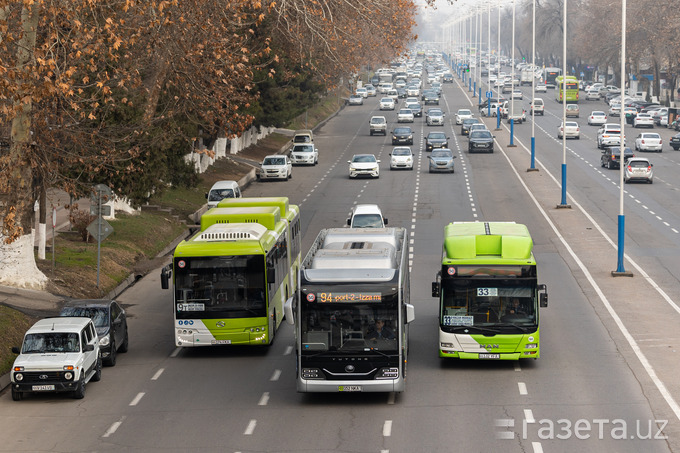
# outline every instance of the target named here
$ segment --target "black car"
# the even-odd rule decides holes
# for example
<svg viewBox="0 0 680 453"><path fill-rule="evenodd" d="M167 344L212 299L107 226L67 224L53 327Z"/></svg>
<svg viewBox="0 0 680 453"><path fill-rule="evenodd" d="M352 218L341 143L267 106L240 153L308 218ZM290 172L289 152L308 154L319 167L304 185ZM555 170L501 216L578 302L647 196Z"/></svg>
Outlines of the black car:
<svg viewBox="0 0 680 453"><path fill-rule="evenodd" d="M431 151L436 148L448 148L448 138L444 132L430 132L426 137L425 141L426 147L426 151Z"/></svg>
<svg viewBox="0 0 680 453"><path fill-rule="evenodd" d="M430 91L425 91L423 95L423 100L425 105L432 104L434 104L439 105L439 101L440 99L439 95L436 91L432 90L428 90Z"/></svg>
<svg viewBox="0 0 680 453"><path fill-rule="evenodd" d="M410 109L412 112L414 117L422 117L422 106L418 103L414 102L410 102L410 103L405 104L404 108Z"/></svg>
<svg viewBox="0 0 680 453"><path fill-rule="evenodd" d="M406 144L411 145L413 144L413 133L410 127L396 127L392 133L392 145Z"/></svg>
<svg viewBox="0 0 680 453"><path fill-rule="evenodd" d="M669 142L670 146L676 151L680 149L680 134L677 134L672 137L671 138Z"/></svg>
<svg viewBox="0 0 680 453"><path fill-rule="evenodd" d="M87 317L92 319L100 341L100 348L104 365L115 366L117 352L127 352L128 348L128 329L125 310L114 300L106 299L86 299L84 300L72 300L66 301L60 312L60 316L77 317Z"/></svg>
<svg viewBox="0 0 680 453"><path fill-rule="evenodd" d="M453 76L454 75L450 73L446 73L443 75L442 82L445 83L453 83L454 79Z"/></svg>
<svg viewBox="0 0 680 453"><path fill-rule="evenodd" d="M469 133L468 153L483 151L493 153L494 147L494 137L489 130L474 130Z"/></svg>
<svg viewBox="0 0 680 453"><path fill-rule="evenodd" d="M621 161L620 147L616 146L607 147L602 151L601 160L601 167L605 167L611 169L620 168L620 159ZM633 151L627 146L624 151L624 161L627 161L630 157L635 157Z"/></svg>
<svg viewBox="0 0 680 453"><path fill-rule="evenodd" d="M472 124L476 124L481 122L479 120L474 118L469 118L471 119L464 119L462 124L461 127L461 134L465 136L469 135L469 129Z"/></svg>

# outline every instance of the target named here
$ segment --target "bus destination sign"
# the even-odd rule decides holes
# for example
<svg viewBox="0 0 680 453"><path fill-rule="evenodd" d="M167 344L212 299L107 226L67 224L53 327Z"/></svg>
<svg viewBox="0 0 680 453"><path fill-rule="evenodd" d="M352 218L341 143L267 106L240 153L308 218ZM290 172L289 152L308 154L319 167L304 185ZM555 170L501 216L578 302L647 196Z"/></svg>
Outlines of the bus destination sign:
<svg viewBox="0 0 680 453"><path fill-rule="evenodd" d="M313 302L315 298L318 303L344 303L367 302L382 302L382 297L380 292L320 292L316 293L316 297L310 297L312 294L307 295L307 301Z"/></svg>

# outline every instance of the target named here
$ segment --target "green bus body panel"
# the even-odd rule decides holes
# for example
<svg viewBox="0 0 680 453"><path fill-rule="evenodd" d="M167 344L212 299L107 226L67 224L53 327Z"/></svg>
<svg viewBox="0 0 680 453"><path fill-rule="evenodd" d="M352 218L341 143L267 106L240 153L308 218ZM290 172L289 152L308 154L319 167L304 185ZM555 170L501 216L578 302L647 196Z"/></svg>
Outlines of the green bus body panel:
<svg viewBox="0 0 680 453"><path fill-rule="evenodd" d="M270 343L270 336L267 330L268 322L267 317L259 317L255 318L217 319L201 319L203 323L217 341L226 340L230 341L230 345L257 345ZM226 323L224 327L217 327L218 322ZM256 332L249 331L256 328L261 329Z"/></svg>
<svg viewBox="0 0 680 453"><path fill-rule="evenodd" d="M455 222L445 226L444 243L444 255L443 264L536 264L532 253L533 242L528 230L525 225L508 222Z"/></svg>
<svg viewBox="0 0 680 453"><path fill-rule="evenodd" d="M487 336L480 334L473 334L469 336L479 344L498 346L490 348L480 348L478 353L466 352L459 351L453 352L449 352L439 349L439 358L446 358L473 359L479 359L479 353L486 353L499 354L499 359L480 359L483 360L505 360L536 359L540 357L540 333L538 327L535 332L520 334L502 334L491 336ZM526 349L527 343L534 343L538 346L536 348ZM533 338L533 342L528 341L529 336ZM532 352L531 354L524 354Z"/></svg>
<svg viewBox="0 0 680 453"><path fill-rule="evenodd" d="M201 216L201 232L213 224L245 223L258 223L270 230L275 230L277 223L281 221L280 208L271 206L264 207L237 207L231 208L217 207L209 210Z"/></svg>
<svg viewBox="0 0 680 453"><path fill-rule="evenodd" d="M298 206L289 204L289 200L288 197L245 197L243 198L230 198L221 200L217 206L218 208L237 207L258 207L275 206L279 208L281 213L281 217L290 221L300 214Z"/></svg>

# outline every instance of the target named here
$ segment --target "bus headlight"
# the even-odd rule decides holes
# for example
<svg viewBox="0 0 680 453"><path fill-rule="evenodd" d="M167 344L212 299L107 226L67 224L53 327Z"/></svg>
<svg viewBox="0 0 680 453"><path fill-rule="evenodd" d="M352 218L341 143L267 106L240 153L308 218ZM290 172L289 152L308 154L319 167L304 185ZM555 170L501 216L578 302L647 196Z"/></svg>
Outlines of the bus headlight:
<svg viewBox="0 0 680 453"><path fill-rule="evenodd" d="M375 379L395 379L399 377L399 368L395 367L390 367L386 368L381 368L376 375Z"/></svg>
<svg viewBox="0 0 680 453"><path fill-rule="evenodd" d="M525 349L535 349L539 346L536 344L526 344L525 347Z"/></svg>
<svg viewBox="0 0 680 453"><path fill-rule="evenodd" d="M304 379L324 379L324 377L321 372L318 368L303 368L301 371L301 377Z"/></svg>
<svg viewBox="0 0 680 453"><path fill-rule="evenodd" d="M447 343L441 342L443 343L440 343L441 348L452 348L454 347L453 343Z"/></svg>

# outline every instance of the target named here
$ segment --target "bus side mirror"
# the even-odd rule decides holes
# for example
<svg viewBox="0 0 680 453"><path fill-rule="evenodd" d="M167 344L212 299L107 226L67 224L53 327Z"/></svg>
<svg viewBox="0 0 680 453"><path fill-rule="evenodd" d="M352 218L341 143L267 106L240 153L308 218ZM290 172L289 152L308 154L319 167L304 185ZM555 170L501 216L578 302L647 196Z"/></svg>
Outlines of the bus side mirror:
<svg viewBox="0 0 680 453"><path fill-rule="evenodd" d="M287 324L294 325L294 302L295 296L293 296L286 300L284 304L284 313Z"/></svg>
<svg viewBox="0 0 680 453"><path fill-rule="evenodd" d="M406 323L410 323L414 321L415 319L415 309L413 305L408 303L406 305L405 303L406 311Z"/></svg>
<svg viewBox="0 0 680 453"><path fill-rule="evenodd" d="M172 264L168 264L168 265L164 267L161 271L161 288L164 289L169 289L169 280L172 274Z"/></svg>
<svg viewBox="0 0 680 453"><path fill-rule="evenodd" d="M440 291L439 282L435 281L436 282L432 282L432 297L439 297L440 293Z"/></svg>
<svg viewBox="0 0 680 453"><path fill-rule="evenodd" d="M388 219L387 218L383 218L385 226L386 225L388 224Z"/></svg>
<svg viewBox="0 0 680 453"><path fill-rule="evenodd" d="M547 286L544 284L540 284L536 286L539 291L543 291L540 295L539 297L540 307L547 307L548 305L548 301Z"/></svg>

